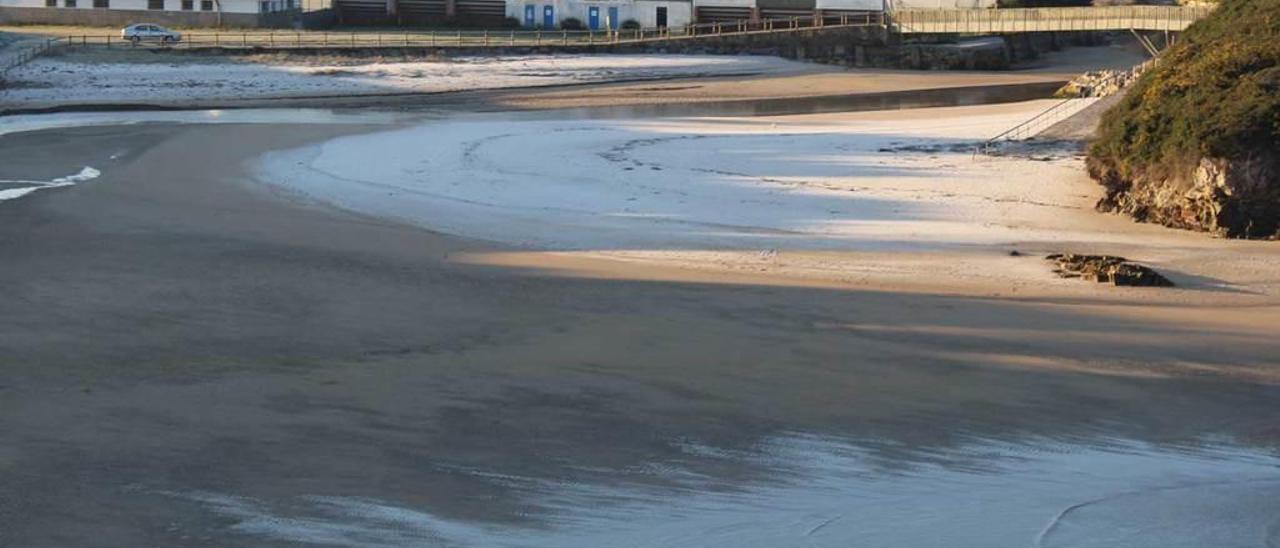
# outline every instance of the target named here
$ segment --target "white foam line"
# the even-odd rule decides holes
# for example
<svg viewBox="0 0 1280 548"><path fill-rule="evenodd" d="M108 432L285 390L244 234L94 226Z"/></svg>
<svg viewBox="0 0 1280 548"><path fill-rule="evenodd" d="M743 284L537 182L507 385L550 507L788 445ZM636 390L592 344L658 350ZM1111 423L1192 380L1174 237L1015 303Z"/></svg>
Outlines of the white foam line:
<svg viewBox="0 0 1280 548"><path fill-rule="evenodd" d="M93 167L84 166L81 171L75 174L56 178L50 181L18 180L0 180L0 184L23 184L31 186L0 190L0 201L16 199L27 195L38 190L68 186L72 186L79 183L94 179L100 176L101 172Z"/></svg>

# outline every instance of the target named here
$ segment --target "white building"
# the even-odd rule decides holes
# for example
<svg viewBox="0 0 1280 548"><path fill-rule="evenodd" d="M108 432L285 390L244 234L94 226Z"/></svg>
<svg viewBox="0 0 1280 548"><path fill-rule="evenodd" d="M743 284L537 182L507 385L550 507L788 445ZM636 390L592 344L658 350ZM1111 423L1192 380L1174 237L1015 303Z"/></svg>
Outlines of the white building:
<svg viewBox="0 0 1280 548"><path fill-rule="evenodd" d="M17 23L91 25L124 25L141 22L178 26L320 26L332 21L335 12L341 23L435 24L459 20L475 26L499 26L506 16L528 28L559 28L568 17L579 20L584 27L597 30L616 29L632 21L643 28L678 27L693 23L799 18L873 13L896 8L937 9L974 8L994 8L996 0L0 0L0 24Z"/></svg>
<svg viewBox="0 0 1280 548"><path fill-rule="evenodd" d="M286 26L307 21L312 15L328 11L330 0L0 0L0 23L20 23L122 26L139 22L144 22L175 26Z"/></svg>
<svg viewBox="0 0 1280 548"><path fill-rule="evenodd" d="M625 22L632 21L645 28L688 25L693 19L692 2L688 0L507 0L507 16L519 20L526 27L557 28L562 21L568 18L578 19L586 28L599 30L608 28L617 29Z"/></svg>
<svg viewBox="0 0 1280 548"><path fill-rule="evenodd" d="M262 10L258 0L220 0L216 2L212 0L0 0L0 7L37 8L54 8L88 10L118 10L168 12L215 12L220 8L223 13L256 14Z"/></svg>
<svg viewBox="0 0 1280 548"><path fill-rule="evenodd" d="M996 8L996 0L684 0L506 0L507 16L520 21L524 27L555 28L565 19L572 17L583 22L584 26L594 29L615 28L622 22L633 20L642 27L681 26L692 23L741 21L746 20L805 18L828 16L872 14L896 8L925 9L959 9Z"/></svg>
<svg viewBox="0 0 1280 548"><path fill-rule="evenodd" d="M564 19L573 18L582 22L585 27L592 29L618 28L623 23L632 21L646 28L667 26L676 27L692 23L725 22L749 20L803 18L829 16L873 14L896 8L925 9L957 9L996 8L996 0L506 0L506 15L528 28L558 28Z"/></svg>

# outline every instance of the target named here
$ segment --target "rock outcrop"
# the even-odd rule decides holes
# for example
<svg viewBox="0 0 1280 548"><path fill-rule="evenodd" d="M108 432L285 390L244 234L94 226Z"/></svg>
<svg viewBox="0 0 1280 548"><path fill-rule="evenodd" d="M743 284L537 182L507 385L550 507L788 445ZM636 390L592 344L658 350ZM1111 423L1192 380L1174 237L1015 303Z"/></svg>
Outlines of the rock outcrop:
<svg viewBox="0 0 1280 548"><path fill-rule="evenodd" d="M1128 214L1137 220L1179 228L1207 231L1226 237L1247 238L1275 238L1280 236L1280 165L1276 157L1280 150L1253 151L1236 159L1202 157L1189 174L1181 173L1161 177L1143 174L1130 178L1121 177L1117 171L1097 162L1089 161L1089 174L1106 188L1106 193L1096 206L1101 211Z"/></svg>
<svg viewBox="0 0 1280 548"><path fill-rule="evenodd" d="M1052 254L1045 258L1056 263L1055 273L1064 278L1076 278L1099 283L1108 283L1119 286L1167 287L1175 285L1157 272L1147 267L1129 262L1123 257L1104 255Z"/></svg>
<svg viewBox="0 0 1280 548"><path fill-rule="evenodd" d="M1164 54L1158 66L1146 72L1117 105L1103 116L1097 139L1089 148L1088 173L1106 188L1106 195L1097 203L1098 210L1128 214L1138 220L1241 238L1280 238L1280 0L1225 0L1213 14L1191 26L1179 42Z"/></svg>

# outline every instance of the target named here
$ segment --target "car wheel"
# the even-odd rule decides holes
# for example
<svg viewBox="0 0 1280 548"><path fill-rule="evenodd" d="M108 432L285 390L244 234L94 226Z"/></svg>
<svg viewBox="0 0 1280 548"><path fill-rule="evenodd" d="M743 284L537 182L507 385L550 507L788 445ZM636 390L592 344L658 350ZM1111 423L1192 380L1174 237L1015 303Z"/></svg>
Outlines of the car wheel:
<svg viewBox="0 0 1280 548"><path fill-rule="evenodd" d="M134 35L129 38L129 39L132 44L137 45L140 41L140 37L136 35Z"/></svg>
<svg viewBox="0 0 1280 548"><path fill-rule="evenodd" d="M169 44L173 42L173 38L170 36L163 36L161 40L162 44Z"/></svg>

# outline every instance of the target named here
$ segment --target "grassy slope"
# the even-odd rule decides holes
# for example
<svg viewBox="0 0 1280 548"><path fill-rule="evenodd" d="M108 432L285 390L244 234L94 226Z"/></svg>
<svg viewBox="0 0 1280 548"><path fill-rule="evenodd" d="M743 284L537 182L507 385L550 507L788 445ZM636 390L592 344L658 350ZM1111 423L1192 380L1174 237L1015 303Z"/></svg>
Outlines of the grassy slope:
<svg viewBox="0 0 1280 548"><path fill-rule="evenodd" d="M1090 159L1128 181L1143 175L1157 177L1176 176L1187 173L1201 157L1233 158L1254 147L1280 148L1280 0L1223 0L1213 15L1193 25L1165 55L1161 65L1144 75L1123 101L1103 117L1098 139L1090 149Z"/></svg>

